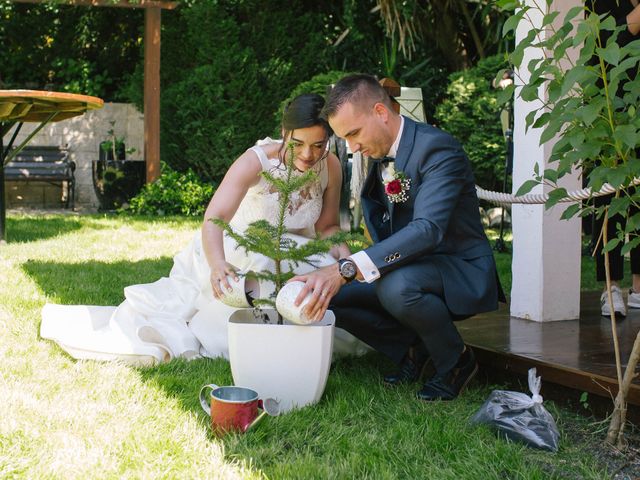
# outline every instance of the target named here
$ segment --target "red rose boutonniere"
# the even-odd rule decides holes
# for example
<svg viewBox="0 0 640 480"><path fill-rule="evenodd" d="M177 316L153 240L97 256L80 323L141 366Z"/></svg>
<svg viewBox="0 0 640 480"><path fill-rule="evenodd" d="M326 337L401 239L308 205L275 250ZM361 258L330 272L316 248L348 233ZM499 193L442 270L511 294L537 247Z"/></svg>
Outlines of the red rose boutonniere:
<svg viewBox="0 0 640 480"><path fill-rule="evenodd" d="M390 202L395 203L405 202L408 198L408 192L410 188L411 179L406 177L405 172L396 172L393 163L390 163L382 172L382 176L385 192Z"/></svg>

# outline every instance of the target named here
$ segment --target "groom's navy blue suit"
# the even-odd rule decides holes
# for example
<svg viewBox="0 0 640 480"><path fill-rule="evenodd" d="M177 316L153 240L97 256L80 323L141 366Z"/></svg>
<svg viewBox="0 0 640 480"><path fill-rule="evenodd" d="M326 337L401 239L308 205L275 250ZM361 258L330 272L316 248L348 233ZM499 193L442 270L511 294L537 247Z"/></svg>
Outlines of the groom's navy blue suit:
<svg viewBox="0 0 640 480"><path fill-rule="evenodd" d="M467 157L459 143L451 136L434 127L405 118L404 125L395 160L395 170L404 172L411 181L408 199L403 203L390 203L384 192L378 164L374 163L363 187L362 200L365 222L375 244L365 250L382 276L371 284L354 281L342 288L329 307L336 313L337 324L399 363L410 347L421 341L430 353L437 372L445 372L453 368L463 349L463 342L452 321L497 308L500 289L493 254L481 224L473 174Z"/></svg>

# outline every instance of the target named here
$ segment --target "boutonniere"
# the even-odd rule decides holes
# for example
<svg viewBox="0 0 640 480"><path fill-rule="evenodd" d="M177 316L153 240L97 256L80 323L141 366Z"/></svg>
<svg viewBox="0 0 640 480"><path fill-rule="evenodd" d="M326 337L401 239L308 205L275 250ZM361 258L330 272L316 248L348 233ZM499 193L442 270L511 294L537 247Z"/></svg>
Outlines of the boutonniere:
<svg viewBox="0 0 640 480"><path fill-rule="evenodd" d="M407 177L405 173L401 171L396 173L394 163L390 163L382 172L382 178L385 192L390 202L395 203L405 202L408 198L408 192L410 188L411 179Z"/></svg>

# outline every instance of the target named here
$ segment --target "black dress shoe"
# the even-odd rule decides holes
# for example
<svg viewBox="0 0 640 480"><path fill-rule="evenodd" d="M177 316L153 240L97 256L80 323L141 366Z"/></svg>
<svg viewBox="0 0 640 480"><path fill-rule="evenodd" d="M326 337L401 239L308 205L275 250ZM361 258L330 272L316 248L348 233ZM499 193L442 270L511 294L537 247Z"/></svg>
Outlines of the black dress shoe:
<svg viewBox="0 0 640 480"><path fill-rule="evenodd" d="M424 384L423 388L417 392L417 397L422 400L428 401L441 400L453 400L462 392L469 382L478 371L478 366L472 350L467 346L455 366L450 370L443 374L437 374Z"/></svg>
<svg viewBox="0 0 640 480"><path fill-rule="evenodd" d="M430 366L430 356L425 352L417 353L412 350L405 356L398 371L383 377L383 383L387 386L397 386L403 384L407 384L415 382L421 379Z"/></svg>

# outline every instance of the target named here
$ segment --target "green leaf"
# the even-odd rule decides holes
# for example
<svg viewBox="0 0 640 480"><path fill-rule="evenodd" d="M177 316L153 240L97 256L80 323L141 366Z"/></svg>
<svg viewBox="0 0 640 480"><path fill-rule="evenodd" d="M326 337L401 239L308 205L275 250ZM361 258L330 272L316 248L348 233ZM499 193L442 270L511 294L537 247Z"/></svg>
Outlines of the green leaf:
<svg viewBox="0 0 640 480"><path fill-rule="evenodd" d="M612 31L616 29L616 27L617 27L615 18L609 15L600 23L600 30L608 30Z"/></svg>
<svg viewBox="0 0 640 480"><path fill-rule="evenodd" d="M551 24L560 13L559 11L552 11L543 16L542 27L544 27Z"/></svg>
<svg viewBox="0 0 640 480"><path fill-rule="evenodd" d="M606 177L607 183L609 183L616 189L620 187L626 186L627 182L627 174L623 168L609 168Z"/></svg>
<svg viewBox="0 0 640 480"><path fill-rule="evenodd" d="M636 213L631 215L627 218L626 227L626 233L633 234L638 237L638 231L640 228L640 213Z"/></svg>
<svg viewBox="0 0 640 480"><path fill-rule="evenodd" d="M540 145L544 144L554 138L556 134L560 131L564 123L561 119L555 118L550 121L545 129L541 135L540 140Z"/></svg>
<svg viewBox="0 0 640 480"><path fill-rule="evenodd" d="M565 55L567 49L571 47L572 47L572 39L569 37L564 40L557 45L555 47L553 51L553 57L555 60L559 60L563 58Z"/></svg>
<svg viewBox="0 0 640 480"><path fill-rule="evenodd" d="M500 106L506 104L513 99L515 90L515 85L511 84L505 88L498 90L497 95L497 101Z"/></svg>
<svg viewBox="0 0 640 480"><path fill-rule="evenodd" d="M630 148L635 148L639 141L639 140L636 128L632 125L620 125L615 128L613 136L616 140Z"/></svg>
<svg viewBox="0 0 640 480"><path fill-rule="evenodd" d="M628 79L628 75L628 71L632 69L636 69L638 65L638 58L630 57L625 59L619 63L619 65L611 69L608 74L608 77L610 81L620 78L620 75L627 74L623 79Z"/></svg>
<svg viewBox="0 0 640 480"><path fill-rule="evenodd" d="M640 245L640 237L636 236L632 238L631 237L629 241L624 244L621 250L621 255L625 256L633 250L639 245Z"/></svg>
<svg viewBox="0 0 640 480"><path fill-rule="evenodd" d="M601 110L601 105L597 103L587 103L581 108L577 112L579 116L585 124L585 125L590 126L595 120L598 116Z"/></svg>
<svg viewBox="0 0 640 480"><path fill-rule="evenodd" d="M548 82L548 102L552 103L552 104L558 101L560 97L561 93L561 84L558 79L554 79Z"/></svg>
<svg viewBox="0 0 640 480"><path fill-rule="evenodd" d="M583 131L579 131L574 134L570 136L568 140L573 148L576 149L580 147L585 140L585 135Z"/></svg>
<svg viewBox="0 0 640 480"><path fill-rule="evenodd" d="M551 169L545 169L543 175L545 179L553 183L556 183L558 178L558 173L555 169L549 168Z"/></svg>
<svg viewBox="0 0 640 480"><path fill-rule="evenodd" d="M608 241L604 246L602 250L603 253L612 251L614 249L620 244L620 239L614 237L614 238L608 240Z"/></svg>
<svg viewBox="0 0 640 480"><path fill-rule="evenodd" d="M510 57L511 63L515 66L520 68L524 54L525 49L530 46L540 29L530 29L527 34L517 45Z"/></svg>
<svg viewBox="0 0 640 480"><path fill-rule="evenodd" d="M526 85L524 85L520 91L520 96L524 101L528 102L535 101L539 99L539 86L544 82L544 78L539 78L536 80L531 82Z"/></svg>
<svg viewBox="0 0 640 480"><path fill-rule="evenodd" d="M589 70L584 66L576 66L567 71L562 82L561 92L560 95L563 96L567 94L574 86L577 82L579 84L585 77L589 75Z"/></svg>
<svg viewBox="0 0 640 480"><path fill-rule="evenodd" d="M504 10L513 10L519 6L519 2L515 0L496 0L496 5L500 8Z"/></svg>
<svg viewBox="0 0 640 480"><path fill-rule="evenodd" d="M579 15L583 14L584 10L585 12L585 8L582 4L578 6L572 7L566 14L564 18L563 23L567 23L569 22Z"/></svg>
<svg viewBox="0 0 640 480"><path fill-rule="evenodd" d="M578 155L578 158L589 160L595 159L600 153L602 148L601 142L596 138L591 138L591 135L587 135L585 143L581 144L579 149L576 150L576 154Z"/></svg>
<svg viewBox="0 0 640 480"><path fill-rule="evenodd" d="M608 211L608 216L611 218L616 215L621 213L625 215L630 205L631 201L629 197L625 196L621 196L617 198L612 198L609 204Z"/></svg>
<svg viewBox="0 0 640 480"><path fill-rule="evenodd" d="M528 193L535 187L540 184L540 182L536 180L531 179L524 182L516 192L516 196L520 196L524 195Z"/></svg>
<svg viewBox="0 0 640 480"><path fill-rule="evenodd" d="M561 219L569 219L573 217L578 213L580 212L581 208L581 204L579 203L574 203L564 210L561 216Z"/></svg>
<svg viewBox="0 0 640 480"><path fill-rule="evenodd" d="M596 48L596 54L600 56L608 63L612 65L618 65L620 58L620 48L617 43L609 42L605 48Z"/></svg>
<svg viewBox="0 0 640 480"><path fill-rule="evenodd" d="M551 118L551 114L548 112L544 112L537 118L533 125L534 128L538 128L542 127L548 123Z"/></svg>
<svg viewBox="0 0 640 480"><path fill-rule="evenodd" d="M544 58L540 57L535 57L530 60L527 65L527 71L531 72L533 73L544 60Z"/></svg>
<svg viewBox="0 0 640 480"><path fill-rule="evenodd" d="M567 196L567 191L564 187L559 187L549 192L549 196L547 201L545 204L545 209L549 209L555 205L561 200Z"/></svg>
<svg viewBox="0 0 640 480"><path fill-rule="evenodd" d="M589 26L586 22L579 22L576 33L573 39L573 47L577 47L583 45L587 37L591 34L591 30ZM573 7L576 8L578 7Z"/></svg>
<svg viewBox="0 0 640 480"><path fill-rule="evenodd" d="M536 110L532 110L526 115L525 120L525 125L527 129L533 124L535 119L536 115L539 112Z"/></svg>
<svg viewBox="0 0 640 480"><path fill-rule="evenodd" d="M517 26L522 18L525 12L523 10L519 10L519 11L510 16L504 23L502 31L502 35L505 36L510 32L516 30Z"/></svg>

